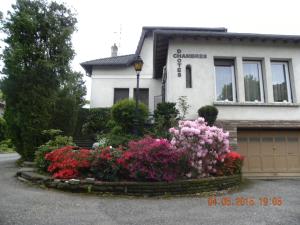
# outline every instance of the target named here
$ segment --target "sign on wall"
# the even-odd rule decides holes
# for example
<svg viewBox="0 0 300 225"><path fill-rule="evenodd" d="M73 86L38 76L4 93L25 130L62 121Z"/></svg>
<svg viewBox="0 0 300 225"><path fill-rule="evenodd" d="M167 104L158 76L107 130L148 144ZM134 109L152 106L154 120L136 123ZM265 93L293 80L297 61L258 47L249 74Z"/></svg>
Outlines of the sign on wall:
<svg viewBox="0 0 300 225"><path fill-rule="evenodd" d="M182 73L181 67L182 63L182 59L187 58L207 58L207 55L205 54L190 54L182 53L182 50L181 49L177 49L177 52L173 54L173 58L175 58L177 62L177 73L178 77L181 77L181 71Z"/></svg>

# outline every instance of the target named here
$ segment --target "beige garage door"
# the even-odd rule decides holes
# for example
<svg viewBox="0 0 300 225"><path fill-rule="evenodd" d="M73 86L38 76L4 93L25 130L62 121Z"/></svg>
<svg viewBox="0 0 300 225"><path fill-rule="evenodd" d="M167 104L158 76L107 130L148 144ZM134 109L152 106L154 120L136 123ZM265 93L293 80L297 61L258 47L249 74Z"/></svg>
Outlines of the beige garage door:
<svg viewBox="0 0 300 225"><path fill-rule="evenodd" d="M249 176L300 176L300 131L276 130L242 130L238 132L238 144L240 153L245 156L245 160L243 169L244 175Z"/></svg>

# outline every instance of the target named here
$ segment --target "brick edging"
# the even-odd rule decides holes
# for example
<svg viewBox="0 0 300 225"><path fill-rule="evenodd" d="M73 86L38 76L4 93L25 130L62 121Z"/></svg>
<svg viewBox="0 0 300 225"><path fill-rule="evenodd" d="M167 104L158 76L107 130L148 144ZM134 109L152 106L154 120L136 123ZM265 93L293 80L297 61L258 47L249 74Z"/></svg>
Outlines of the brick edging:
<svg viewBox="0 0 300 225"><path fill-rule="evenodd" d="M50 188L54 188L73 192L106 194L136 196L152 196L175 195L188 195L197 194L205 192L218 191L225 190L237 186L241 183L241 175L226 176L220 177L215 177L196 179L175 181L173 182L130 182L126 181L118 182L104 182L85 179L86 180L77 180L73 179L69 180L62 180L54 179L50 177L41 175L34 171L18 171L16 175L19 179L35 184L42 185Z"/></svg>

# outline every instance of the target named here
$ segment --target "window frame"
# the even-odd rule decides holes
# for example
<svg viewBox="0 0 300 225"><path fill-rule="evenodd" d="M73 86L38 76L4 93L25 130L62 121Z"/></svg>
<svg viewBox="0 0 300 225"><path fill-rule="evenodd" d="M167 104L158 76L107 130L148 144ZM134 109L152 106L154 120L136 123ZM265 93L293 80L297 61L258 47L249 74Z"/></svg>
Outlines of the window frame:
<svg viewBox="0 0 300 225"><path fill-rule="evenodd" d="M130 95L130 88L114 88L114 94L113 101L113 105L117 103L118 101L122 101L120 100L116 101L116 90L128 90L128 97L123 99L129 99Z"/></svg>
<svg viewBox="0 0 300 225"><path fill-rule="evenodd" d="M276 103L291 103L293 102L292 97L292 91L290 79L290 75L289 62L287 61L275 60L271 60L271 64L272 82L273 102ZM287 88L287 92L288 100L286 101L275 101L273 87L273 80L272 65L275 64L285 65L284 68L284 73L286 81Z"/></svg>
<svg viewBox="0 0 300 225"><path fill-rule="evenodd" d="M217 57L219 58L214 58L214 68L215 80L215 85L214 83L215 89L215 101L218 102L237 102L236 89L236 62L235 58L221 58ZM232 90L233 100L218 100L217 97L218 97L217 92L217 73L216 68L217 66L221 66L225 67L225 66L233 68L231 70L232 88ZM233 62L234 63L230 66L224 65L215 65L216 64L215 62L217 61L221 61L224 60L232 60Z"/></svg>
<svg viewBox="0 0 300 225"><path fill-rule="evenodd" d="M260 60L249 60L245 59L242 61L243 65L243 76L244 88L245 102L250 103L263 103L265 102L264 85L263 81L264 81L263 77L262 66L262 61ZM261 100L259 101L247 101L246 98L246 89L244 80L245 78L245 73L244 64L248 64L247 63L251 64L252 63L257 63L259 65L258 67L260 87L260 96Z"/></svg>
<svg viewBox="0 0 300 225"><path fill-rule="evenodd" d="M186 88L192 88L193 84L192 86L192 68L190 64L188 64L187 66L186 64L185 71L186 84ZM187 71L189 68L190 72L190 80L189 78L190 83L188 83Z"/></svg>

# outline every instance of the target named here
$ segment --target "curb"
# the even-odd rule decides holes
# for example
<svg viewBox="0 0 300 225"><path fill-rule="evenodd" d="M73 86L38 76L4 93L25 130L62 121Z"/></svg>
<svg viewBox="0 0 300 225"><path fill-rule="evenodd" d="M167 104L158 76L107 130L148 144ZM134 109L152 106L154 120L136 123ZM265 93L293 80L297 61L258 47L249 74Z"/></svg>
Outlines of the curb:
<svg viewBox="0 0 300 225"><path fill-rule="evenodd" d="M236 175L219 177L214 177L198 179L184 180L169 182L131 182L127 181L117 182L110 182L96 181L93 179L89 178L81 180L73 179L68 180L54 179L48 176L39 174L34 168L21 168L16 174L17 178L22 181L27 181L31 183L45 186L49 188L53 188L78 193L91 193L115 195L138 196L161 196L172 195L176 196L181 195L195 195L203 193L226 190L240 185L242 178L240 175Z"/></svg>

